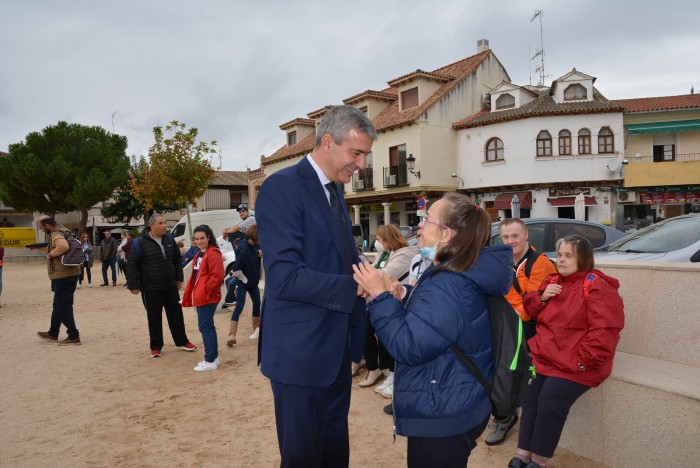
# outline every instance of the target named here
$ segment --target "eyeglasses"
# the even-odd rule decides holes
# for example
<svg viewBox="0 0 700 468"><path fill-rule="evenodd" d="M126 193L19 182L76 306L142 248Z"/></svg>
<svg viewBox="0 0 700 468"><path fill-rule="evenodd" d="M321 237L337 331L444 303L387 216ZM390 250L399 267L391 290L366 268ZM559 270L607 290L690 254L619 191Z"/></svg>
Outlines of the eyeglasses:
<svg viewBox="0 0 700 468"><path fill-rule="evenodd" d="M428 224L432 224L440 227L446 229L452 229L447 226L444 225L430 220L426 217L425 216L422 220L423 225Z"/></svg>

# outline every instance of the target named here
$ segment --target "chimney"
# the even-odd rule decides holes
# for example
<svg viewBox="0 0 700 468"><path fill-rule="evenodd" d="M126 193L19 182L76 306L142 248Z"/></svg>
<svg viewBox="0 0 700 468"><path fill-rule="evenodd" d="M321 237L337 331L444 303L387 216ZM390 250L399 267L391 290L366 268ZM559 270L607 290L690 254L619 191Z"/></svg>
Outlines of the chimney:
<svg viewBox="0 0 700 468"><path fill-rule="evenodd" d="M481 53L490 50L489 44L489 40L487 39L481 39L477 41L477 53Z"/></svg>

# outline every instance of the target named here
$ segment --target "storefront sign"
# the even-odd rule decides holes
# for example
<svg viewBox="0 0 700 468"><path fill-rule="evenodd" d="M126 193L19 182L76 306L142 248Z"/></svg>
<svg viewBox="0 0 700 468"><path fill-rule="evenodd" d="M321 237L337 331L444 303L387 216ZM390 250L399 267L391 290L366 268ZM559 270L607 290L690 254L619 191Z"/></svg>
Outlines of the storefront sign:
<svg viewBox="0 0 700 468"><path fill-rule="evenodd" d="M700 203L700 191L690 192L656 192L644 191L639 193L640 202L644 204L694 203Z"/></svg>
<svg viewBox="0 0 700 468"><path fill-rule="evenodd" d="M9 248L21 248L28 244L36 243L36 233L31 227L24 227L22 228L0 228L0 247Z"/></svg>
<svg viewBox="0 0 700 468"><path fill-rule="evenodd" d="M361 205L361 213L384 213L384 207L382 203L375 203L373 204L367 204ZM394 212L399 210L398 209L395 203L391 203L390 207L390 211Z"/></svg>
<svg viewBox="0 0 700 468"><path fill-rule="evenodd" d="M580 193L582 193L585 195L591 195L591 188L549 188L549 196L552 197L575 196Z"/></svg>
<svg viewBox="0 0 700 468"><path fill-rule="evenodd" d="M641 193L646 192L695 192L700 191L700 185L690 185L686 186L668 186L646 187L614 187L610 190L615 193L634 191Z"/></svg>

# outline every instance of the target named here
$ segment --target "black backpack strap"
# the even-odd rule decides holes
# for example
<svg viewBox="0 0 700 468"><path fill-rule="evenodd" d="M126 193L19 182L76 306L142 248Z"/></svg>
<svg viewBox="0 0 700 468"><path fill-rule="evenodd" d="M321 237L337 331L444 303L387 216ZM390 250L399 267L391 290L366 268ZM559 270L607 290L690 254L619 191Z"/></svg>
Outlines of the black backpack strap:
<svg viewBox="0 0 700 468"><path fill-rule="evenodd" d="M457 357L460 361L477 379L484 388L487 389L489 388L489 383L488 381L470 358L466 356L466 354L455 345L451 345L450 349Z"/></svg>
<svg viewBox="0 0 700 468"><path fill-rule="evenodd" d="M539 256L543 254L533 249L529 248L526 256L525 263L525 268L524 272L526 277L529 278L533 267ZM517 270L514 274L513 286L522 297L525 293L522 290L517 279Z"/></svg>

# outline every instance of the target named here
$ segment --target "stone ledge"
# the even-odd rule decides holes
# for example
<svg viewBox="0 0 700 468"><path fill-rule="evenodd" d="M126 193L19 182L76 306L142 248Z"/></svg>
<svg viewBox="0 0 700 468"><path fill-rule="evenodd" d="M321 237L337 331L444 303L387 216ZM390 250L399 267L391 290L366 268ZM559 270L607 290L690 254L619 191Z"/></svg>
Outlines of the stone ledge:
<svg viewBox="0 0 700 468"><path fill-rule="evenodd" d="M700 401L700 368L622 352L618 351L615 357L613 370L610 378L686 397Z"/></svg>

